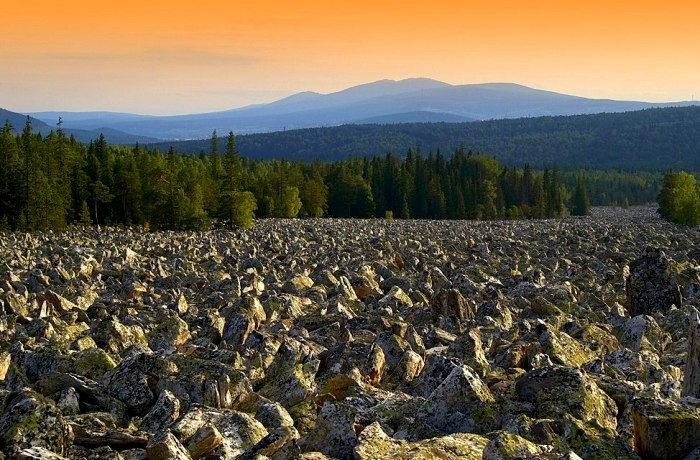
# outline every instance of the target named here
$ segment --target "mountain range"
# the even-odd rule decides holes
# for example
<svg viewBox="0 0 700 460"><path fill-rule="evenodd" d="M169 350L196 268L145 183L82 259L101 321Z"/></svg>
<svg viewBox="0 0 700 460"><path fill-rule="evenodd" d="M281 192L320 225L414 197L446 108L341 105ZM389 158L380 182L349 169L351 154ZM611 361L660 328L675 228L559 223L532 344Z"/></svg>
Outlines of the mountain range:
<svg viewBox="0 0 700 460"><path fill-rule="evenodd" d="M692 101L657 103L586 98L536 89L510 83L496 83L461 85L453 85L431 79L417 78L397 81L383 80L353 87L329 94L302 92L274 102L218 112L171 116L153 116L108 112L37 112L29 115L53 127L61 115L65 129L80 132L81 137L86 134L103 132L110 143L147 143L155 139L168 140L203 139L210 137L214 129L222 136L232 130L238 134L270 132L304 128L335 126L349 124L385 124L427 122L456 122L561 115L570 115L629 111L658 107L695 105Z"/></svg>
<svg viewBox="0 0 700 460"><path fill-rule="evenodd" d="M123 132L112 128L106 127L95 129L96 130L65 127L70 124L64 121L63 128L67 137L73 136L78 142L86 143L99 138L102 133L110 143L119 144L133 144L137 143L146 144L160 141L161 139ZM29 116L33 134L39 133L43 136L47 135L52 131L58 130L57 121L62 114L55 112L56 116L52 117L47 116L42 120L36 117ZM0 126L4 125L7 121L11 124L15 133L21 132L25 125L27 120L27 115L10 111L0 108Z"/></svg>

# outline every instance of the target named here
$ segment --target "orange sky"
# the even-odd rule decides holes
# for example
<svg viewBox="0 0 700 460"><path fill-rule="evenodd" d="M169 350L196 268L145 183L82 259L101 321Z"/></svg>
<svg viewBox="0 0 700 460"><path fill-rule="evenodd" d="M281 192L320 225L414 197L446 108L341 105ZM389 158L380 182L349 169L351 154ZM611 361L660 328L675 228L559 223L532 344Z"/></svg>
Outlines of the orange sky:
<svg viewBox="0 0 700 460"><path fill-rule="evenodd" d="M621 0L447 1L320 1L126 0L34 0L20 1L0 0L0 107L22 112L45 110L105 110L157 114L187 113L228 109L251 103L270 101L306 89L325 93L384 78L428 77L456 84L504 81L589 97L662 101L700 99L700 8L695 1L646 2Z"/></svg>

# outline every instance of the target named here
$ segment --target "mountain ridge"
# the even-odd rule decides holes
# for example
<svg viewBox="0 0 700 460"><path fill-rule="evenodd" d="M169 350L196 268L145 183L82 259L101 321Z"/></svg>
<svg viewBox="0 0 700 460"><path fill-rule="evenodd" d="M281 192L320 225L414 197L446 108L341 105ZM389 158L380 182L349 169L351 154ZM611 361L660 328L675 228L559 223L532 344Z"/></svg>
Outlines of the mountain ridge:
<svg viewBox="0 0 700 460"><path fill-rule="evenodd" d="M168 116L153 116L119 113L72 113L64 118L64 126L77 129L109 128L136 135L167 140L203 139L209 137L214 129L223 134L230 131L240 134L363 123L367 120L400 119L406 122L421 122L426 112L442 114L443 118L456 117L478 120L616 112L621 112L657 107L691 105L688 101L661 103L587 98L534 88L514 83L502 82L456 85L425 78L414 78L402 80L380 80L325 94L308 91L294 94L273 102L214 112ZM54 118L58 112L32 114L41 119L50 113ZM416 119L404 118L412 113L417 115Z"/></svg>
<svg viewBox="0 0 700 460"><path fill-rule="evenodd" d="M633 112L523 118L455 123L350 124L341 126L303 129L279 132L238 135L236 140L241 156L253 159L283 159L291 161L333 161L356 157L370 158L390 152L402 157L409 149L421 149L425 155L439 150L448 155L459 148L492 155L504 164L521 166L526 163L536 167L556 166L564 169L597 168L664 171L670 168L700 171L700 157L696 154L700 141L700 106L643 109ZM165 151L172 146L177 152L194 154L210 152L210 139L196 141L166 142L147 145L148 148ZM221 150L226 139L220 138Z"/></svg>

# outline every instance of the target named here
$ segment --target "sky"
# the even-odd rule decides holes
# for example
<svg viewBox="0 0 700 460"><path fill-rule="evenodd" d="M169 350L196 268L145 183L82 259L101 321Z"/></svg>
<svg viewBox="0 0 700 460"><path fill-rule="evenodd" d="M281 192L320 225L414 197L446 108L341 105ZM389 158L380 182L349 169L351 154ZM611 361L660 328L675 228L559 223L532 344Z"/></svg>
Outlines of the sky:
<svg viewBox="0 0 700 460"><path fill-rule="evenodd" d="M103 110L147 114L180 114L225 110L255 103L269 102L302 91L331 92L380 79L431 78L454 84L509 82L585 97L651 101L700 100L700 8L696 1L560 0L395 1L229 0L52 0L0 1L0 107L18 112Z"/></svg>

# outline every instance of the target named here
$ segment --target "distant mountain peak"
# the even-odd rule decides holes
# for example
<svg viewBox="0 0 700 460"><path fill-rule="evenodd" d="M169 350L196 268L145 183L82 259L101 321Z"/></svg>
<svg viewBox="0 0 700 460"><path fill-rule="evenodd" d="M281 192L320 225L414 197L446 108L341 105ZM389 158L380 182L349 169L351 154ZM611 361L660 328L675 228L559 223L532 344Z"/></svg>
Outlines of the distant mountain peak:
<svg viewBox="0 0 700 460"><path fill-rule="evenodd" d="M497 82L455 85L428 78L415 77L398 80L384 79L358 85L325 94L310 91L300 92L270 103L259 104L218 112L152 117L110 113L64 113L64 128L95 130L105 127L135 135L168 139L204 139L210 137L212 131L225 132L233 131L238 134L278 131L301 128L324 127L367 122L380 123L502 119L558 115L575 115L608 112L620 112L672 105L688 105L683 103L658 104L645 102L592 99L534 88L511 82ZM57 113L42 113L38 118L50 123L55 123Z"/></svg>

